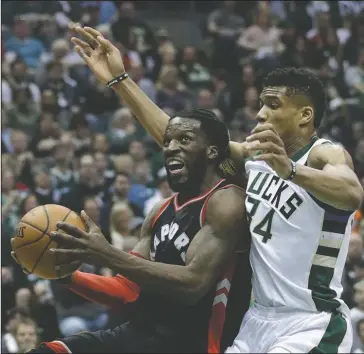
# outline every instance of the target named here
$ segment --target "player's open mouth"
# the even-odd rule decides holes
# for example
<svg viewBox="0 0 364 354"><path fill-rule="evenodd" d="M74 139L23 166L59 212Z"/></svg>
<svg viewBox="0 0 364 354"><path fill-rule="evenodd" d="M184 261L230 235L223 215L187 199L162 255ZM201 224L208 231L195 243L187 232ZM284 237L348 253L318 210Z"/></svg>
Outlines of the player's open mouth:
<svg viewBox="0 0 364 354"><path fill-rule="evenodd" d="M181 172L185 166L185 164L181 159L175 158L171 158L167 160L166 166L170 173L171 174L177 174Z"/></svg>

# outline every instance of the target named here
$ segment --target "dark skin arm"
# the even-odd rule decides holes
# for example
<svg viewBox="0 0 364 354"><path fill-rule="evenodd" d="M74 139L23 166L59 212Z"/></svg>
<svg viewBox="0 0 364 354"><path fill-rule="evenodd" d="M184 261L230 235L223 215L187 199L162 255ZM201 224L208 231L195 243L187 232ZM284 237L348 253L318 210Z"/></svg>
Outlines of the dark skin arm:
<svg viewBox="0 0 364 354"><path fill-rule="evenodd" d="M53 237L63 245L67 245L73 249L57 249L53 251L58 253L67 264L73 261L85 261L92 264L103 265L123 275L140 286L144 290L165 295L170 295L188 304L194 304L202 298L216 281L227 261L234 254L237 238L244 234L245 228L244 208L245 192L238 188L233 187L228 189L218 191L210 198L206 213L206 221L204 225L194 238L189 247L186 256L186 266L165 264L139 258L127 253L120 251L107 243L97 226L82 212L82 216L90 228L89 233L85 232L65 223L60 223L59 228L68 234L55 233ZM149 255L151 236L151 224L148 217L142 230L142 239L134 251L144 256Z"/></svg>
<svg viewBox="0 0 364 354"><path fill-rule="evenodd" d="M297 165L296 177L292 181L300 186L319 200L339 209L351 211L357 209L363 199L363 189L358 179L353 170L353 165L351 157L345 149L338 145L326 144L314 146L310 152L307 163L309 166ZM280 177L285 179L289 176L292 170L291 161L287 155L283 142L279 136L275 131L271 124L263 124L253 130L252 135L247 138L247 141L255 143L248 148L252 151L262 151L263 153L252 158L256 160L264 161L277 172Z"/></svg>

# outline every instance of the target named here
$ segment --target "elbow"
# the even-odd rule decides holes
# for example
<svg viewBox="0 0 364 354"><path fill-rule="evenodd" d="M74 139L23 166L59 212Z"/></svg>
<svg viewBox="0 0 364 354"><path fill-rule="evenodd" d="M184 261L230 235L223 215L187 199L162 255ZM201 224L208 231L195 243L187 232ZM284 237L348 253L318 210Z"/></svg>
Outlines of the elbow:
<svg viewBox="0 0 364 354"><path fill-rule="evenodd" d="M358 185L352 188L352 192L351 195L350 200L352 204L353 209L359 209L364 198L364 193L363 188L358 182Z"/></svg>
<svg viewBox="0 0 364 354"><path fill-rule="evenodd" d="M346 190L345 195L345 200L344 198L342 199L343 207L348 210L355 210L359 209L364 197L364 194L363 189L359 182L355 183L356 184L351 183L350 187Z"/></svg>
<svg viewBox="0 0 364 354"><path fill-rule="evenodd" d="M209 288L209 287L205 278L197 276L191 275L187 281L186 282L184 286L185 291L183 292L182 299L183 303L187 305L192 306L196 305L206 294Z"/></svg>

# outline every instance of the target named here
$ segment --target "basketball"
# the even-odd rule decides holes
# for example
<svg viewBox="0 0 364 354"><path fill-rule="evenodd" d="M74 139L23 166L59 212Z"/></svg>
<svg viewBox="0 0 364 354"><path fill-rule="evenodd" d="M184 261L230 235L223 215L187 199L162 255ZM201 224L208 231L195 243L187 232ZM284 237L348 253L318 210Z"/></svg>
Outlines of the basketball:
<svg viewBox="0 0 364 354"><path fill-rule="evenodd" d="M69 275L79 268L74 265L68 267L63 267L62 273L54 268L57 255L49 252L50 249L58 247L57 241L51 240L50 233L57 230L56 223L62 221L69 223L83 230L87 230L81 218L73 211L63 206L50 204L37 207L28 212L20 221L17 227L16 232L12 246L18 260L26 271L45 279L58 279Z"/></svg>

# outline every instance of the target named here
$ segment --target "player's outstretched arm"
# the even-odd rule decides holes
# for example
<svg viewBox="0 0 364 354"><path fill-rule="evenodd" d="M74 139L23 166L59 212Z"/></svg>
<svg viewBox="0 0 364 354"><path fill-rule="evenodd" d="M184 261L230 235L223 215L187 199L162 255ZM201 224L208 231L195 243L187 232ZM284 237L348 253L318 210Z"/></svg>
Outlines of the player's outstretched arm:
<svg viewBox="0 0 364 354"><path fill-rule="evenodd" d="M233 187L228 189L218 191L210 198L206 213L206 223L194 238L189 247L186 256L186 266L170 265L143 259L121 251L107 243L97 226L82 212L82 216L90 228L90 232L85 232L65 223L61 223L57 226L66 233L55 232L52 236L62 245L66 245L72 249L57 249L53 250L60 255L59 259L67 263L81 260L91 264L102 265L114 270L136 283L144 290L164 294L169 294L180 300L191 304L197 302L209 289L223 271L227 261L233 254L236 243L237 237L243 237L245 230L244 206L245 192L238 188ZM134 251L143 256L149 255L152 225L151 218L147 218L142 230L142 239Z"/></svg>
<svg viewBox="0 0 364 354"><path fill-rule="evenodd" d="M89 27L74 27L75 31L82 37L82 40L78 38L72 38L76 51L90 68L96 77L106 85L108 82L125 73L122 57L118 48L117 48L98 31ZM142 125L155 140L158 144L162 145L164 132L168 122L169 116L150 100L147 96L130 77L112 86L115 91L129 107Z"/></svg>
<svg viewBox="0 0 364 354"><path fill-rule="evenodd" d="M75 27L75 31L84 39L72 38L76 51L90 68L96 77L105 84L117 77L125 73L125 70L120 52L111 42L104 38L100 32L90 27ZM163 145L163 136L170 117L153 102L148 97L130 77L112 86L115 91L130 108L138 120L159 145ZM244 145L238 143L230 142L231 159L238 165L245 155Z"/></svg>

